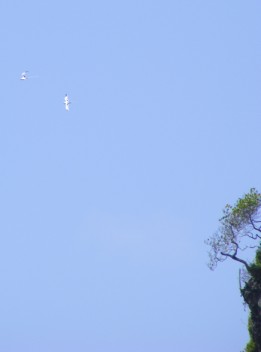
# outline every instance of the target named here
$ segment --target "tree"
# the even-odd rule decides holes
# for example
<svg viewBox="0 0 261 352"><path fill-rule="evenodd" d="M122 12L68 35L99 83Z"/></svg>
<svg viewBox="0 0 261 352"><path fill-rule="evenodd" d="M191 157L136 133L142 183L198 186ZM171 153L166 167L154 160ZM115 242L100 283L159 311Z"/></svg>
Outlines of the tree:
<svg viewBox="0 0 261 352"><path fill-rule="evenodd" d="M223 211L223 217L219 220L221 224L220 228L214 235L207 239L206 243L210 246L209 257L210 257L209 266L210 270L214 270L219 262L222 262L229 258L242 263L249 272L249 265L245 259L239 257L240 253L251 248L257 248L256 240L261 239L261 216L260 212L261 202L261 194L253 187L243 198L239 198L235 206L226 205Z"/></svg>
<svg viewBox="0 0 261 352"><path fill-rule="evenodd" d="M238 200L234 206L226 205L223 211L223 216L220 220L220 227L214 235L207 239L206 243L210 247L209 254L209 269L214 270L219 262L231 259L240 263L243 265L247 274L244 280L244 287L242 288L240 283L240 291L246 304L248 305L250 311L249 318L249 328L250 340L245 349L246 352L261 352L261 240L261 194L253 187L248 193ZM243 253L247 253L247 251L256 247L256 255L254 261L250 262L245 258L242 257Z"/></svg>

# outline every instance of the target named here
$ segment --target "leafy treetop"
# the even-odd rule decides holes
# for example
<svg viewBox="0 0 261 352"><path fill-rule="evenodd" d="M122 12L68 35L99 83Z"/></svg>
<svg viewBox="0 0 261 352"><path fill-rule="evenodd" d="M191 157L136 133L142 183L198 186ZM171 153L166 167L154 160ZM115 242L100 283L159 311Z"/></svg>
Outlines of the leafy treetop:
<svg viewBox="0 0 261 352"><path fill-rule="evenodd" d="M254 241L260 239L261 239L261 216L260 212L261 202L261 195L255 188L251 188L249 192L239 199L234 206L227 204L223 211L223 217L219 220L220 224L220 227L214 235L207 239L206 243L210 246L209 255L210 260L208 265L211 270L215 269L218 263L230 258L245 265L246 269L249 270L249 265L246 260L243 259L238 256L240 252L250 248L258 247Z"/></svg>

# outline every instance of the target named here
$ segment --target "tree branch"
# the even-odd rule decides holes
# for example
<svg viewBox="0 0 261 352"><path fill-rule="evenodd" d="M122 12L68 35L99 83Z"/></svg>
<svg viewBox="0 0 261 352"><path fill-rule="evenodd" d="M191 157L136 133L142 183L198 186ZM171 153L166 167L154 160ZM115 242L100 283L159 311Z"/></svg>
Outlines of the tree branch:
<svg viewBox="0 0 261 352"><path fill-rule="evenodd" d="M261 232L260 226L258 229L255 225L255 221L251 218L253 217L249 216L249 221L250 219L251 224L256 231ZM260 238L260 236L256 234L256 236Z"/></svg>
<svg viewBox="0 0 261 352"><path fill-rule="evenodd" d="M241 259L236 256L236 253L232 255L232 254L221 252L222 255L227 257L231 257L230 258L241 263L245 266L248 271L249 271L250 268L248 264L245 260Z"/></svg>

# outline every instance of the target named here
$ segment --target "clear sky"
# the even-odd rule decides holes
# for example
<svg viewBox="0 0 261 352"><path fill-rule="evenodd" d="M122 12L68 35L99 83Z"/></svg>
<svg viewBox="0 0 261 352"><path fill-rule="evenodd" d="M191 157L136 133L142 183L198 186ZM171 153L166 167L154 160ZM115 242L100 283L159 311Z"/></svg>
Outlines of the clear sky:
<svg viewBox="0 0 261 352"><path fill-rule="evenodd" d="M1 87L0 152L0 235L0 351L7 352L111 352L240 351L248 340L247 319L239 292L237 263L225 262L213 273L206 266L208 259L204 240L216 230L223 205L233 203L251 187L261 190L260 143L261 119L261 78L260 1L226 0L160 0L62 1L4 0L0 3ZM69 113L64 108L63 99L67 92L72 102ZM20 81L20 73L29 69L30 80Z"/></svg>

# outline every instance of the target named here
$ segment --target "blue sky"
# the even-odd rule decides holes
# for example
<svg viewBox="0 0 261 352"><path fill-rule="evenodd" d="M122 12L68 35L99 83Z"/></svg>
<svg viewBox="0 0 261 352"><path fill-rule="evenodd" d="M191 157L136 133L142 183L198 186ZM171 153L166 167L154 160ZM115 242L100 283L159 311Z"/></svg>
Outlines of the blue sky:
<svg viewBox="0 0 261 352"><path fill-rule="evenodd" d="M204 240L216 230L223 205L234 202L251 187L261 190L259 161L261 120L260 93L261 76L260 15L261 6L259 1L147 1L43 1L10 1L1 2L0 43L1 47L0 191L1 233L0 260L0 351L10 352L79 351L105 352L212 351L240 351L248 340L247 319L239 293L237 264L226 262L213 273L206 266L208 258ZM69 113L65 111L63 101L66 92L72 101ZM20 73L28 69L32 79L19 81Z"/></svg>

